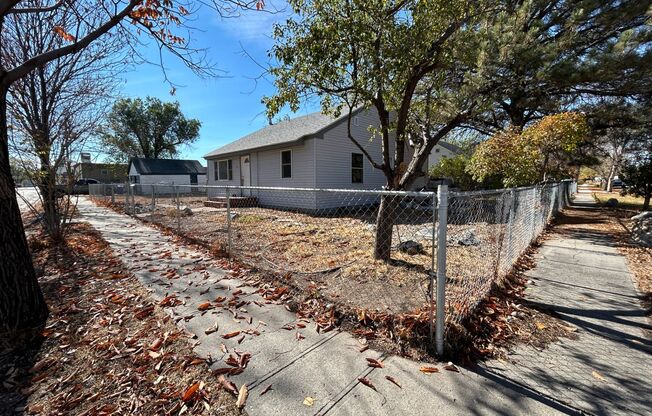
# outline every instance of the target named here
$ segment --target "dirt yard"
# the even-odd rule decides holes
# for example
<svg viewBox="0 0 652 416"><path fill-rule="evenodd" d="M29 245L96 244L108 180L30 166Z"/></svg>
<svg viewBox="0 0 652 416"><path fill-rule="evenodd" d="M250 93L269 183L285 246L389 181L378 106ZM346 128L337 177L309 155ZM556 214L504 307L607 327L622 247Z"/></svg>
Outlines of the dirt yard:
<svg viewBox="0 0 652 416"><path fill-rule="evenodd" d="M303 213L256 207L254 208L231 208L232 255L249 266L261 271L280 275L289 284L303 291L308 291L349 308L396 313L414 311L427 306L433 248L432 243L433 226L431 212L404 208L394 229L392 245L392 263L377 261L373 259L376 208L368 207L341 215L315 216ZM467 312L486 291L494 276L497 256L504 230L504 226L481 222L459 225L449 225L447 251L448 300L460 315ZM166 227L197 240L213 248L215 252L226 254L228 249L227 218L226 209L204 207L202 198L184 198L180 206L190 208L193 214L177 217L175 201L158 200L154 212L148 207L151 200L136 200L140 218ZM419 246L406 252L397 249L400 243L407 241L417 242ZM474 240L470 245L462 245L458 242L470 233Z"/></svg>

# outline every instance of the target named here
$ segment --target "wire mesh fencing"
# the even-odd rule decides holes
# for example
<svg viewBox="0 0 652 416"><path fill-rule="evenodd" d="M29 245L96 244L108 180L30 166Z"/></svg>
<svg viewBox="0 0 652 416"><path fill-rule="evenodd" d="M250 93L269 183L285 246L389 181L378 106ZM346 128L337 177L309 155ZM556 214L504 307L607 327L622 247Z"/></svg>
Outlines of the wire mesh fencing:
<svg viewBox="0 0 652 416"><path fill-rule="evenodd" d="M574 182L565 181L561 182L530 187L474 192L452 192L449 196L447 235L447 246L446 319L448 324L460 324L472 314L479 302L487 296L493 285L508 274L518 259L530 245L544 230L549 221L563 208L569 205L571 195L574 191Z"/></svg>
<svg viewBox="0 0 652 416"><path fill-rule="evenodd" d="M569 181L533 187L473 192L449 192L443 186L439 193L329 189L206 186L200 185L132 184L125 189L123 185L91 185L90 196L124 206L125 211L143 220L166 227L206 245L216 254L233 257L260 271L269 272L300 290L322 294L354 309L399 313L429 310L431 323L435 318L433 311L436 306L445 310L446 326L462 323L489 292L493 283L505 276L519 257L558 211L569 203L575 183ZM437 282L439 303L435 297L435 276L440 276ZM443 321L445 315L441 312L437 319Z"/></svg>

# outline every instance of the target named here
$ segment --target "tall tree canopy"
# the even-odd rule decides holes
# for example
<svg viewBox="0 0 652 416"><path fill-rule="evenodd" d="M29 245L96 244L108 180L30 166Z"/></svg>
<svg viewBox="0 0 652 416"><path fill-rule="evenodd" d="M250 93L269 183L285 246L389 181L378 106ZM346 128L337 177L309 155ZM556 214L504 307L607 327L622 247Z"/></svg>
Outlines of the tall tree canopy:
<svg viewBox="0 0 652 416"><path fill-rule="evenodd" d="M473 155L469 168L475 179L481 181L493 176L502 176L504 187L530 185L549 179L563 179L573 176L581 163L584 155L582 150L589 138L590 128L583 114L570 112L547 116L524 130L512 127L497 133L488 140L480 144Z"/></svg>
<svg viewBox="0 0 652 416"><path fill-rule="evenodd" d="M311 97L319 98L324 111L337 114L344 109L348 111L350 128L352 110L361 106L372 109L379 115L380 127L368 137L349 137L374 166L385 174L387 187L391 189L408 189L421 174L424 163L437 142L467 119L486 102L486 93L493 88L485 63L488 52L498 49L488 21L498 12L488 1L350 0L334 0L318 1L292 0L290 4L298 16L275 28L272 54L276 61L271 69L278 92L273 96L264 98L269 116L273 117L287 105L293 110L297 110L302 100ZM384 197L378 212L375 257L381 259L389 259L395 200ZM379 142L382 158L376 160L359 143L371 139Z"/></svg>
<svg viewBox="0 0 652 416"><path fill-rule="evenodd" d="M132 157L159 158L171 158L177 155L181 146L188 145L199 139L200 120L186 118L182 112L178 102L171 103L163 102L156 98L147 97L144 101L140 98L132 99L121 99L116 102L107 116L107 125L102 134L103 149L116 161L125 161Z"/></svg>
<svg viewBox="0 0 652 416"><path fill-rule="evenodd" d="M507 11L496 22L495 27L504 41L500 43L503 48L488 56L488 62L496 68L495 75L498 85L494 102L486 111L469 121L468 125L488 135L512 125L519 129L544 116L571 108L579 103L602 97L617 97L633 99L650 96L652 92L652 29L649 12L652 0L536 0L522 1L509 0L500 2Z"/></svg>

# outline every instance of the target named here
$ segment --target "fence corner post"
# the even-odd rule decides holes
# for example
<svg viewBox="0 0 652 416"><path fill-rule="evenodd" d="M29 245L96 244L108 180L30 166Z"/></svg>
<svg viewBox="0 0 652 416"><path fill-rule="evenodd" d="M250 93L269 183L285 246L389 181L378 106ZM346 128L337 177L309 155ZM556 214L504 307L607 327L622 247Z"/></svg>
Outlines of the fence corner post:
<svg viewBox="0 0 652 416"><path fill-rule="evenodd" d="M225 190L226 201L227 219L227 253L229 258L233 257L232 256L232 241L231 218L231 212L230 195L230 191L229 187L226 187Z"/></svg>
<svg viewBox="0 0 652 416"><path fill-rule="evenodd" d="M111 203L114 204L115 204L115 186L113 185L112 184L110 188L111 190Z"/></svg>
<svg viewBox="0 0 652 416"><path fill-rule="evenodd" d="M446 243L447 225L448 203L448 185L439 185L437 193L438 204L437 257L437 275L436 280L437 284L436 321L436 333L435 337L436 351L440 357L444 354L445 311L445 294L446 272Z"/></svg>

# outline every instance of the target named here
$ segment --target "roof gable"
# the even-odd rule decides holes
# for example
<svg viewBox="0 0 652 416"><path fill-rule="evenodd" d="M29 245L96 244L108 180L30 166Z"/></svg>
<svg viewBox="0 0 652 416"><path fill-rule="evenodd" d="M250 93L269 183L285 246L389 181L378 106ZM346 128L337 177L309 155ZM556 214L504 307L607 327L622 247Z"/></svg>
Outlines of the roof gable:
<svg viewBox="0 0 652 416"><path fill-rule="evenodd" d="M140 175L170 175L193 174L206 174L206 168L197 160L160 159L140 158L131 158L129 165L129 171L132 165Z"/></svg>

